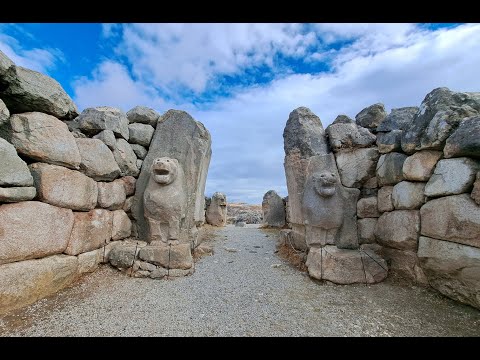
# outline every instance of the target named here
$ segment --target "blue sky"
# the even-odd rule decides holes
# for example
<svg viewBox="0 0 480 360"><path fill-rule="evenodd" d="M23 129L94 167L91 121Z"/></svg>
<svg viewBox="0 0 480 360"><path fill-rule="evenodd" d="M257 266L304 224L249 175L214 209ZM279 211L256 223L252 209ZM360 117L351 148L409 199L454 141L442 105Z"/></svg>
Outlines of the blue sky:
<svg viewBox="0 0 480 360"><path fill-rule="evenodd" d="M283 163L284 158L282 133L289 113L298 106L307 106L320 117L325 128L339 113L353 117L366 106L382 101L388 110L398 107L419 105L425 95L436 87L445 86L457 91L480 91L480 24L227 24L32 24L0 24L0 49L17 64L48 74L60 82L81 110L94 106L114 106L126 111L138 104L148 106L162 113L171 108L186 110L197 120L203 122L212 134L212 156L206 190L208 196L217 190L226 193L229 201L260 203L264 193L272 188L283 196L287 195Z"/></svg>

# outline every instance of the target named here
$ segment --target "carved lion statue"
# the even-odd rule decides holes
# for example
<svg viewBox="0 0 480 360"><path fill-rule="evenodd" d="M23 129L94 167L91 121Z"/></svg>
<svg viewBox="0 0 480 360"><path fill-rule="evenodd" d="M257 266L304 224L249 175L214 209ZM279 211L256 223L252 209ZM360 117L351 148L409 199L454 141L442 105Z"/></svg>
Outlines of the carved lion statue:
<svg viewBox="0 0 480 360"><path fill-rule="evenodd" d="M323 245L328 244L334 244L336 235L343 222L343 202L341 197L338 192L338 179L335 173L328 171L313 173L307 180L303 198L303 203L304 223L306 227L307 235L307 241L308 245L317 244Z"/></svg>
<svg viewBox="0 0 480 360"><path fill-rule="evenodd" d="M175 244L179 242L182 227L185 217L186 201L183 169L177 159L166 157L161 157L154 160L150 168L150 178L144 193L144 214L149 226L149 242L154 243L160 241L164 243L171 243Z"/></svg>

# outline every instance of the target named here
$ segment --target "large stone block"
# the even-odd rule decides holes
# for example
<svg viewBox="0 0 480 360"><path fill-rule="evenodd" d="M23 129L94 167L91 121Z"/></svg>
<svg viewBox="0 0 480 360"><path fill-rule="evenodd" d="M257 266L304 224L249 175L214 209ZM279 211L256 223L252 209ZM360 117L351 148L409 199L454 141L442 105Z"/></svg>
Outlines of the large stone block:
<svg viewBox="0 0 480 360"><path fill-rule="evenodd" d="M378 218L380 215L378 211L377 200L377 196L372 196L374 197L369 197L360 199L357 203L357 216L360 218Z"/></svg>
<svg viewBox="0 0 480 360"><path fill-rule="evenodd" d="M128 125L129 133L129 142L133 144L138 144L143 146L148 147L153 136L154 129L151 125L139 123L133 123Z"/></svg>
<svg viewBox="0 0 480 360"><path fill-rule="evenodd" d="M439 151L428 150L424 150L416 153L406 158L402 169L405 180L422 181L428 181L433 173L435 166L443 154Z"/></svg>
<svg viewBox="0 0 480 360"><path fill-rule="evenodd" d="M381 212L386 212L393 211L394 207L392 198L393 190L393 186L382 186L378 191L377 199L377 203L378 211Z"/></svg>
<svg viewBox="0 0 480 360"><path fill-rule="evenodd" d="M7 106L11 113L20 113L36 111L52 115L61 119L74 119L78 114L78 109L72 100L57 81L50 77L33 70L28 69L18 66L10 66L6 72L2 75L1 84L0 96Z"/></svg>
<svg viewBox="0 0 480 360"><path fill-rule="evenodd" d="M80 169L88 176L97 181L112 181L120 175L120 170L116 162L112 153L106 145L100 139L77 138L76 141L81 157Z"/></svg>
<svg viewBox="0 0 480 360"><path fill-rule="evenodd" d="M351 119L344 115L339 115L331 125L329 125L325 131L328 137L329 144L334 151L345 149L364 148L370 146L375 143L376 137L368 130L358 125Z"/></svg>
<svg viewBox="0 0 480 360"><path fill-rule="evenodd" d="M7 122L10 116L10 113L4 102L0 99L0 127L5 123Z"/></svg>
<svg viewBox="0 0 480 360"><path fill-rule="evenodd" d="M381 155L377 164L376 171L376 175L379 186L390 185L394 185L404 179L403 172L403 165L405 160L407 156L400 153L393 152Z"/></svg>
<svg viewBox="0 0 480 360"><path fill-rule="evenodd" d="M392 198L395 209L400 210L410 210L419 209L425 201L424 191L425 183L417 182L402 181L393 187Z"/></svg>
<svg viewBox="0 0 480 360"><path fill-rule="evenodd" d="M421 236L419 240L418 255L421 265L428 279L429 284L434 288L443 294L453 299L480 309L480 249L468 246Z"/></svg>
<svg viewBox="0 0 480 360"><path fill-rule="evenodd" d="M377 126L383 122L387 115L383 103L378 103L365 108L361 111L355 116L356 122L359 125L366 128L376 130Z"/></svg>
<svg viewBox="0 0 480 360"><path fill-rule="evenodd" d="M401 108L393 108L383 121L378 125L376 130L379 132L388 132L398 130L404 130L408 128L412 122L416 113L420 109L417 107L405 107Z"/></svg>
<svg viewBox="0 0 480 360"><path fill-rule="evenodd" d="M475 180L476 174L480 167L478 162L469 158L462 157L464 158L444 159L438 162L433 174L430 178L425 187L425 195L431 197L443 196L457 194L470 191Z"/></svg>
<svg viewBox="0 0 480 360"><path fill-rule="evenodd" d="M137 158L129 143L123 139L116 139L116 145L113 151L114 158L118 165L122 176L138 176L139 172L137 165Z"/></svg>
<svg viewBox="0 0 480 360"><path fill-rule="evenodd" d="M98 268L99 264L103 263L104 259L104 253L105 251L103 247L98 249L88 252L77 255L78 261L78 269L77 271L78 275L82 275L82 274L94 272Z"/></svg>
<svg viewBox="0 0 480 360"><path fill-rule="evenodd" d="M395 210L395 211L383 213L378 219L375 229L375 236L379 244L401 250L409 250L416 251L417 247L417 241L420 229L420 215L418 210Z"/></svg>
<svg viewBox="0 0 480 360"><path fill-rule="evenodd" d="M39 200L53 205L79 211L89 211L96 207L97 200L97 184L94 180L79 172L74 170L70 170L60 166L41 163L35 163L28 166L33 176Z"/></svg>
<svg viewBox="0 0 480 360"><path fill-rule="evenodd" d="M401 151L401 140L402 130L395 130L388 132L382 132L377 134L377 139L376 143L378 147L378 151L383 154L388 153L394 151Z"/></svg>
<svg viewBox="0 0 480 360"><path fill-rule="evenodd" d="M357 223L358 225L358 232L359 244L375 243L375 232L374 234L376 224L377 222L377 218L365 218L361 219L358 219Z"/></svg>
<svg viewBox="0 0 480 360"><path fill-rule="evenodd" d="M428 283L427 279L420 265L416 251L406 250L400 250L387 247L383 247L378 252L387 262L389 269L389 274L418 283L418 284L427 285Z"/></svg>
<svg viewBox="0 0 480 360"><path fill-rule="evenodd" d="M281 228L285 226L285 221L286 216L285 211L285 205L283 200L273 189L264 194L262 203L263 219L263 223L268 226Z"/></svg>
<svg viewBox="0 0 480 360"><path fill-rule="evenodd" d="M173 245L169 246L165 245L154 246L150 245L140 249L138 256L143 260L168 269L190 269L193 265L193 259L191 253L190 244L180 244L178 245Z"/></svg>
<svg viewBox="0 0 480 360"><path fill-rule="evenodd" d="M367 284L377 283L385 279L388 273L388 268L386 262L375 253L367 250L358 250L340 249L332 245L328 245L322 248L311 248L308 254L306 264L310 276L320 280L327 280L337 284L347 284L362 283Z"/></svg>
<svg viewBox="0 0 480 360"><path fill-rule="evenodd" d="M33 186L33 179L27 165L17 154L15 147L4 139L0 138L0 186Z"/></svg>
<svg viewBox="0 0 480 360"><path fill-rule="evenodd" d="M160 117L159 113L152 109L144 106L136 106L127 112L126 115L130 123L139 123L146 124L150 125L155 128Z"/></svg>
<svg viewBox="0 0 480 360"><path fill-rule="evenodd" d="M76 255L97 249L105 245L110 241L112 232L112 213L109 211L101 209L95 209L88 212L74 212L75 220L74 225L69 240L68 245L64 252L69 255Z"/></svg>
<svg viewBox="0 0 480 360"><path fill-rule="evenodd" d="M62 253L66 248L74 222L74 216L71 210L60 208L36 201L26 201L21 203L0 205L0 264L22 260L43 257L54 254Z"/></svg>
<svg viewBox="0 0 480 360"><path fill-rule="evenodd" d="M38 300L55 293L71 284L77 276L78 260L76 256L58 255L54 255L42 259L22 261L4 265L0 265L0 314L14 310L33 303Z"/></svg>
<svg viewBox="0 0 480 360"><path fill-rule="evenodd" d="M471 193L471 198L475 201L477 205L480 205L480 172L477 172L476 179L475 183L474 181L473 189Z"/></svg>
<svg viewBox="0 0 480 360"><path fill-rule="evenodd" d="M112 182L101 182L97 183L98 187L98 205L103 208L111 210L118 210L122 208L126 199L126 195L124 183L122 180L118 179Z"/></svg>
<svg viewBox="0 0 480 360"><path fill-rule="evenodd" d="M36 195L36 187L10 187L8 188L0 188L0 203L9 203L22 201L26 201L34 199Z"/></svg>
<svg viewBox="0 0 480 360"><path fill-rule="evenodd" d="M459 126L447 140L443 151L446 158L465 156L480 158L480 116L475 116L463 120Z"/></svg>
<svg viewBox="0 0 480 360"><path fill-rule="evenodd" d="M81 161L80 153L76 144L75 139L65 123L50 115L38 112L29 112L27 113L15 114L11 116L9 120L0 130L0 136L4 138L14 145L18 153L35 160L57 165L65 166L74 169L78 169Z"/></svg>
<svg viewBox="0 0 480 360"><path fill-rule="evenodd" d="M365 184L366 181L375 176L376 172L376 167L379 156L377 148L364 148L360 149L356 149L352 151L340 151L335 154L337 164L342 184L347 187L360 187Z"/></svg>
<svg viewBox="0 0 480 360"><path fill-rule="evenodd" d="M128 120L125 113L119 109L110 107L102 106L103 107L87 108L80 114L76 120L78 123L81 130L85 133L91 135L95 135L104 130L110 130L118 137L122 136L125 140L129 140Z"/></svg>
<svg viewBox="0 0 480 360"><path fill-rule="evenodd" d="M442 150L447 139L464 120L478 114L480 110L480 93L463 93L450 91L447 87L433 89L424 99L410 126L402 133L402 147L403 151L410 154L415 151L427 149L436 150Z"/></svg>
<svg viewBox="0 0 480 360"><path fill-rule="evenodd" d="M459 195L455 195L432 200L428 202L420 208L421 220L421 234L425 236L464 244L476 247L480 247L480 207L472 200L468 194L463 194Z"/></svg>
<svg viewBox="0 0 480 360"><path fill-rule="evenodd" d="M113 211L113 222L112 233L111 237L113 241L124 239L131 235L132 227L132 223L125 211L121 210Z"/></svg>

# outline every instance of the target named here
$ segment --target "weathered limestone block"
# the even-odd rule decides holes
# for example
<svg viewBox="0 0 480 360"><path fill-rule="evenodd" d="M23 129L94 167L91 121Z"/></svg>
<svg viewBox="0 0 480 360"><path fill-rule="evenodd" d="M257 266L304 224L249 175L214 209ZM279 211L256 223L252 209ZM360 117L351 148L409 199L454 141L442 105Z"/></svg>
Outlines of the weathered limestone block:
<svg viewBox="0 0 480 360"><path fill-rule="evenodd" d="M387 115L383 103L378 103L365 108L361 111L355 116L356 122L358 125L369 129L376 130L377 126L384 121Z"/></svg>
<svg viewBox="0 0 480 360"><path fill-rule="evenodd" d="M2 77L3 78L9 69L15 65L12 60L10 60L1 50L0 53L0 77Z"/></svg>
<svg viewBox="0 0 480 360"><path fill-rule="evenodd" d="M395 211L383 213L378 219L375 229L375 236L379 244L401 250L408 250L417 251L417 241L420 229L420 212L417 210L395 210Z"/></svg>
<svg viewBox="0 0 480 360"><path fill-rule="evenodd" d="M156 243L161 242L165 243L182 241L183 242L188 241L181 226L185 221L187 204L184 171L177 159L164 157L154 160L150 171L151 175L150 180L144 192L144 215L147 220L149 229L148 241Z"/></svg>
<svg viewBox="0 0 480 360"><path fill-rule="evenodd" d="M163 267L167 269L190 269L193 265L193 259L191 253L190 244L167 245L150 245L145 247L140 250L138 255L140 259Z"/></svg>
<svg viewBox="0 0 480 360"><path fill-rule="evenodd" d="M480 116L475 116L463 120L458 127L446 141L443 151L445 158L457 157L462 156L467 156L476 158L480 158Z"/></svg>
<svg viewBox="0 0 480 360"><path fill-rule="evenodd" d="M421 234L425 236L459 243L480 248L480 207L470 198L469 194L462 194L460 195L455 195L432 200L427 202L420 210L421 218Z"/></svg>
<svg viewBox="0 0 480 360"><path fill-rule="evenodd" d="M368 250L358 250L340 249L334 246L328 245L322 248L311 248L309 251L306 264L311 277L321 280L327 280L337 284L343 284L366 283L370 284L380 282L385 279L388 273L388 268L386 263L383 259L373 252Z"/></svg>
<svg viewBox="0 0 480 360"><path fill-rule="evenodd" d="M136 186L135 198L131 213L137 221L140 239L146 239L149 232L149 228L144 215L144 193L151 177L152 165L156 159L166 157L177 160L184 173L184 183L182 193L185 198L184 208L185 212L184 229L189 235L190 240L195 238L196 226L204 223L205 217L204 194L207 174L211 156L211 138L209 132L201 123L196 121L186 112L175 110L168 110L159 120L139 177ZM164 186L157 183L157 187Z"/></svg>
<svg viewBox="0 0 480 360"><path fill-rule="evenodd" d="M0 186L33 186L33 178L31 175L27 165L17 154L15 147L4 139L0 138Z"/></svg>
<svg viewBox="0 0 480 360"><path fill-rule="evenodd" d="M29 112L27 113L15 114L11 116L9 120L0 130L0 137L2 137L14 145L18 153L35 160L76 169L78 169L81 161L80 154L73 135L69 131L67 125L53 116L38 112Z"/></svg>
<svg viewBox="0 0 480 360"><path fill-rule="evenodd" d="M98 249L88 252L77 255L78 261L78 269L77 271L78 275L82 275L88 273L94 272L103 261L104 253L103 247Z"/></svg>
<svg viewBox="0 0 480 360"><path fill-rule="evenodd" d="M395 210L394 209L394 207L392 198L393 190L393 186L383 186L378 190L377 203L378 211L384 213L382 212L387 212Z"/></svg>
<svg viewBox="0 0 480 360"><path fill-rule="evenodd" d="M400 153L393 152L381 155L377 164L376 171L376 175L378 182L379 186L390 185L394 185L400 181L404 180L403 173L403 165L405 160L407 156Z"/></svg>
<svg viewBox="0 0 480 360"><path fill-rule="evenodd" d="M116 241L109 244L104 248L109 251L107 251L107 255L104 255L108 258L108 262L114 267L121 269L125 269L129 268L133 266L135 261L138 257L140 250L147 245L145 242L139 241Z"/></svg>
<svg viewBox="0 0 480 360"><path fill-rule="evenodd" d="M136 181L138 180L132 176L125 176L118 179L120 181L122 181L125 189L126 196L129 196L134 194L135 192Z"/></svg>
<svg viewBox="0 0 480 360"><path fill-rule="evenodd" d="M0 205L0 264L22 260L42 257L63 252L67 245L74 221L74 217L71 210L60 208L36 201L26 201L21 203Z"/></svg>
<svg viewBox="0 0 480 360"><path fill-rule="evenodd" d="M434 288L443 294L453 299L480 309L480 249L468 246L421 236L419 240L418 256L422 267L428 279L429 284Z"/></svg>
<svg viewBox="0 0 480 360"><path fill-rule="evenodd" d="M148 147L153 136L154 129L151 125L139 123L133 123L128 125L129 133L129 142L133 144L138 144L143 146Z"/></svg>
<svg viewBox="0 0 480 360"><path fill-rule="evenodd" d="M138 159L143 160L144 160L148 152L146 148L144 146L137 144L130 144L131 147L135 154Z"/></svg>
<svg viewBox="0 0 480 360"><path fill-rule="evenodd" d="M368 147L375 143L376 137L368 130L363 127L359 126L347 116L343 115L339 115L332 124L327 127L325 131L328 137L329 143L332 149L336 151L343 149L351 149Z"/></svg>
<svg viewBox="0 0 480 360"><path fill-rule="evenodd" d="M374 231L377 222L377 218L364 218L362 219L358 219L357 223L358 225L358 232L359 244L376 243Z"/></svg>
<svg viewBox="0 0 480 360"><path fill-rule="evenodd" d="M379 132L388 132L398 130L404 130L408 128L412 122L416 114L419 109L418 107L405 107L401 108L393 108L383 121L378 125L376 130Z"/></svg>
<svg viewBox="0 0 480 360"><path fill-rule="evenodd" d="M130 123L139 123L146 124L150 125L155 128L160 117L159 113L152 109L144 106L136 106L127 112L126 115Z"/></svg>
<svg viewBox="0 0 480 360"><path fill-rule="evenodd" d="M380 215L378 211L377 201L377 197L376 196L374 197L369 197L360 199L357 203L357 216L360 218L378 218Z"/></svg>
<svg viewBox="0 0 480 360"><path fill-rule="evenodd" d="M0 127L7 122L10 116L10 113L7 107L4 102L0 99Z"/></svg>
<svg viewBox="0 0 480 360"><path fill-rule="evenodd" d="M123 239L128 237L131 235L132 223L127 214L122 210L113 211L113 225L112 229L111 238L114 241Z"/></svg>
<svg viewBox="0 0 480 360"><path fill-rule="evenodd" d="M140 171L137 166L137 158L129 143L125 140L120 138L121 139L116 139L116 145L113 151L114 158L120 168L121 176L132 176L137 177Z"/></svg>
<svg viewBox="0 0 480 360"><path fill-rule="evenodd" d="M463 157L462 158L444 159L438 162L433 174L430 178L425 187L425 195L431 197L443 196L457 194L470 191L475 180L476 174L480 167L480 163L472 159Z"/></svg>
<svg viewBox="0 0 480 360"><path fill-rule="evenodd" d="M283 199L273 190L269 190L268 192L264 194L262 203L263 219L263 223L268 226L273 227L277 227L281 228L285 226L286 219L285 208L285 204ZM208 220L208 214L207 216L207 222Z"/></svg>
<svg viewBox="0 0 480 360"><path fill-rule="evenodd" d="M424 99L414 119L411 124L402 134L402 148L404 152L410 154L417 150L431 149L432 150L442 150L446 140L453 132L466 118L474 116L478 114L480 110L480 93L463 93L450 91L447 87L433 89Z"/></svg>
<svg viewBox="0 0 480 360"><path fill-rule="evenodd" d="M88 176L97 181L112 181L120 175L120 170L116 162L112 153L106 145L100 139L78 138L76 141L81 157L80 169Z"/></svg>
<svg viewBox="0 0 480 360"><path fill-rule="evenodd" d="M392 198L395 209L400 210L411 210L418 209L422 206L425 201L424 191L425 187L425 183L417 182L402 181L393 187Z"/></svg>
<svg viewBox="0 0 480 360"><path fill-rule="evenodd" d="M95 209L88 212L75 212L74 215L75 219L73 228L66 248L64 253L70 255L76 255L97 249L105 245L110 241L112 233L112 213L109 211L101 209Z"/></svg>
<svg viewBox="0 0 480 360"><path fill-rule="evenodd" d="M5 313L33 303L38 300L55 293L71 284L77 276L78 260L76 256L57 255L41 258L43 259L22 261L4 265L0 265L0 313Z"/></svg>
<svg viewBox="0 0 480 360"><path fill-rule="evenodd" d="M356 149L351 151L340 151L335 154L338 170L342 184L347 187L360 187L365 184L366 181L374 177L376 173L376 167L379 156L377 148L364 148L360 149Z"/></svg>
<svg viewBox="0 0 480 360"><path fill-rule="evenodd" d="M99 139L100 140L112 151L115 149L116 145L116 141L115 134L110 130L104 130L91 138L95 139Z"/></svg>
<svg viewBox="0 0 480 360"><path fill-rule="evenodd" d="M477 172L476 179L475 183L474 181L473 189L471 193L471 198L475 201L477 205L480 205L480 172Z"/></svg>
<svg viewBox="0 0 480 360"><path fill-rule="evenodd" d="M126 199L126 195L124 183L122 180L118 179L112 182L101 182L97 183L98 187L98 205L103 208L111 210L117 210L122 209Z"/></svg>
<svg viewBox="0 0 480 360"><path fill-rule="evenodd" d="M415 251L393 249L388 247L381 247L381 249L378 253L386 260L389 268L389 273L404 279L410 280L418 284L427 285L428 283L426 276L420 265L418 257Z"/></svg>
<svg viewBox="0 0 480 360"><path fill-rule="evenodd" d="M52 115L61 119L74 119L78 114L78 109L72 100L57 81L50 77L33 70L28 69L18 66L9 66L8 70L3 74L0 80L0 96L7 106L11 113L20 113L36 111Z"/></svg>
<svg viewBox="0 0 480 360"><path fill-rule="evenodd" d="M383 154L388 153L394 151L401 151L401 140L402 130L392 130L394 131L377 133L376 143L378 147L378 151Z"/></svg>
<svg viewBox="0 0 480 360"><path fill-rule="evenodd" d="M406 159L403 165L403 175L406 180L421 181L428 181L431 176L438 161L442 156L442 152L438 151L428 150L424 150L416 153L406 158Z"/></svg>
<svg viewBox="0 0 480 360"><path fill-rule="evenodd" d="M227 219L227 206L226 195L219 192L215 192L212 197L210 204L206 211L206 221L207 223L218 227L222 227L226 225Z"/></svg>
<svg viewBox="0 0 480 360"><path fill-rule="evenodd" d="M94 180L79 172L74 170L70 170L60 166L53 165L42 163L36 163L29 165L31 173L32 173L39 200L53 205L79 211L88 211L96 207L98 193L97 184Z"/></svg>
<svg viewBox="0 0 480 360"><path fill-rule="evenodd" d="M0 188L0 203L11 203L15 202L26 201L34 199L36 195L36 187L10 187L8 188Z"/></svg>
<svg viewBox="0 0 480 360"><path fill-rule="evenodd" d="M80 129L85 133L89 135L95 135L104 130L110 130L118 137L122 136L124 140L129 140L128 120L125 113L119 109L110 107L102 106L103 107L87 108L80 114L76 120L79 124Z"/></svg>

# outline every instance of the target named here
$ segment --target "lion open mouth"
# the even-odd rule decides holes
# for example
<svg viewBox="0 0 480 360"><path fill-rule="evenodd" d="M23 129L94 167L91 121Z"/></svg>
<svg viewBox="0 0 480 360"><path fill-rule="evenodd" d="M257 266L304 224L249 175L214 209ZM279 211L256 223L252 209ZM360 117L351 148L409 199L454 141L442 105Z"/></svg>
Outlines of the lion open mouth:
<svg viewBox="0 0 480 360"><path fill-rule="evenodd" d="M170 171L166 169L155 169L154 171L155 175L169 175L170 173Z"/></svg>

